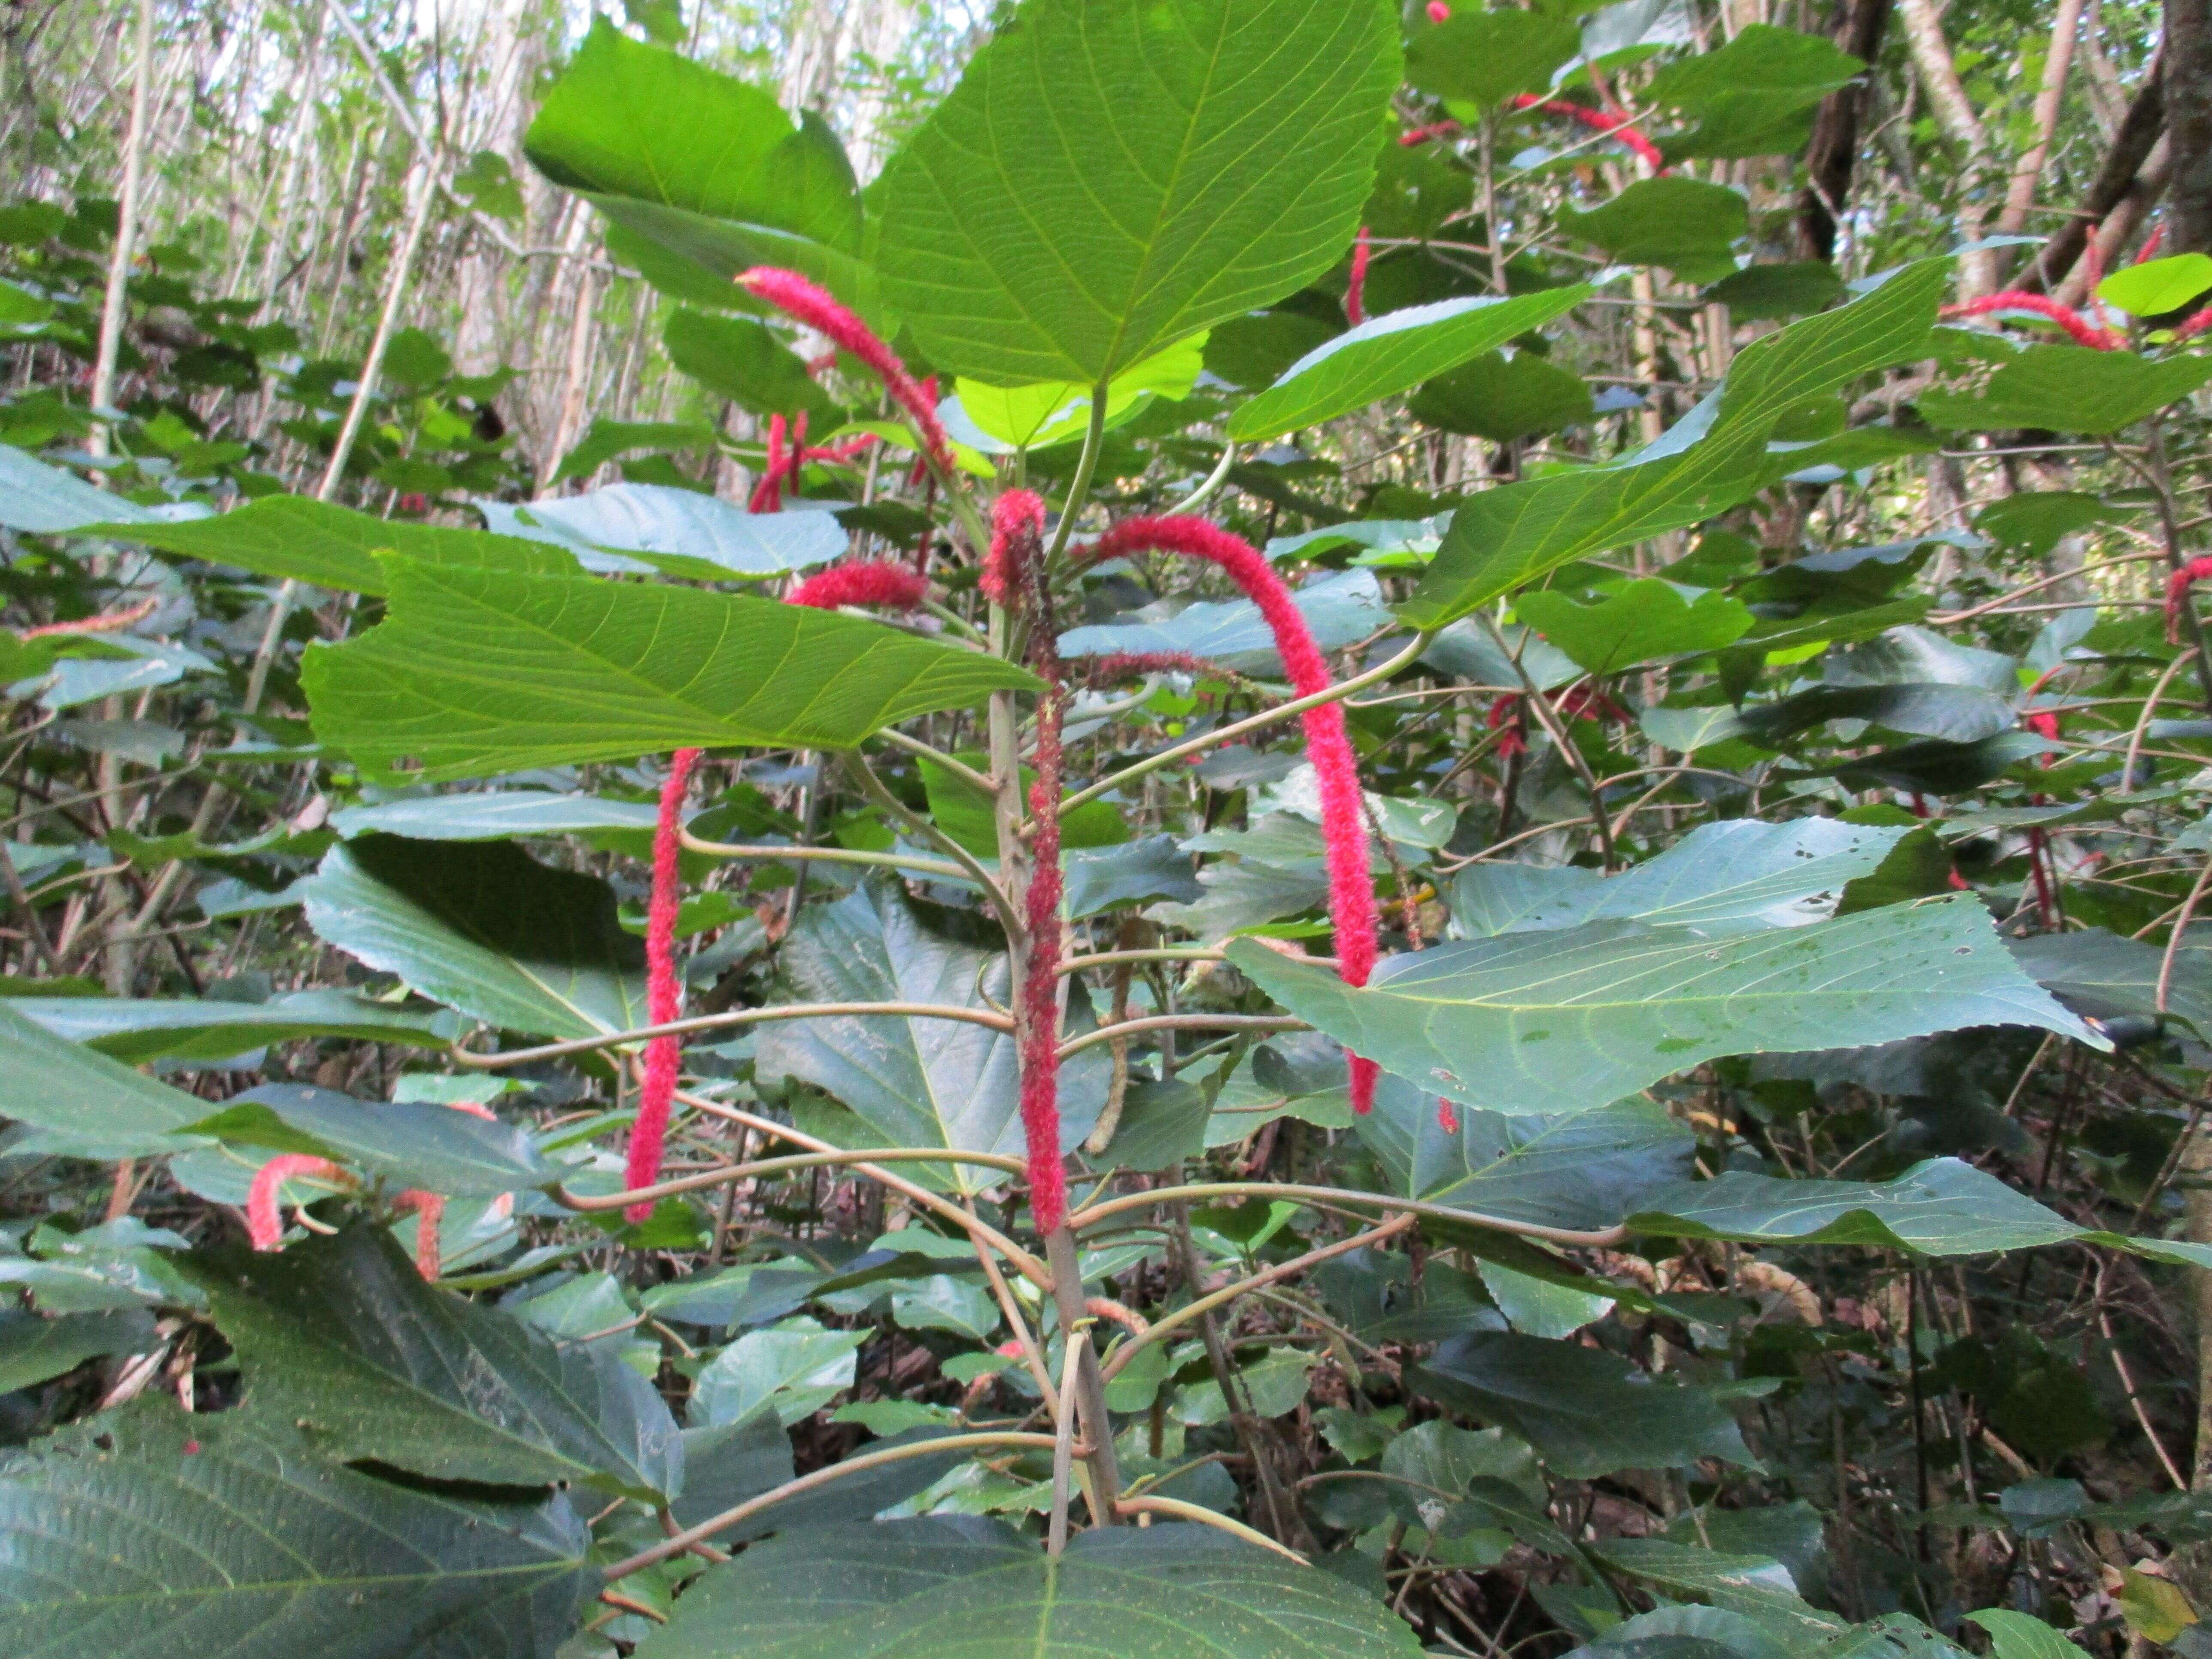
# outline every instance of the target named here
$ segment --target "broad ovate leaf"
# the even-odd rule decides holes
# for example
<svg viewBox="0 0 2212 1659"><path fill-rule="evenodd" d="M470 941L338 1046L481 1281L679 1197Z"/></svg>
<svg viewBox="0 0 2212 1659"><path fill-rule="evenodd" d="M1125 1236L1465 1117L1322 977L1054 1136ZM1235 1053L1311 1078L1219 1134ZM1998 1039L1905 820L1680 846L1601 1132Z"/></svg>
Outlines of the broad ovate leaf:
<svg viewBox="0 0 2212 1659"><path fill-rule="evenodd" d="M967 705L1000 688L1034 688L1034 678L1012 665L859 617L695 589L441 568L386 556L391 595L386 621L354 641L311 648L302 671L318 736L380 775L410 756L421 764L416 781L485 775L542 766L621 759L686 746L762 745L848 749L881 726L925 712Z"/></svg>
<svg viewBox="0 0 2212 1659"><path fill-rule="evenodd" d="M1289 1011L1425 1089L1467 1103L1506 1113L1568 1113L1601 1105L1709 1059L1745 1053L1866 1045L1979 1025L2034 1026L2103 1047L2104 1040L2027 978L2012 962L1978 901L1968 896L1865 911L1807 927L1728 934L1617 921L1453 943L1387 961L1364 990L1247 940L1232 943L1229 959Z"/></svg>
<svg viewBox="0 0 2212 1659"><path fill-rule="evenodd" d="M1394 9L1373 0L1028 0L886 169L878 262L885 294L933 365L1005 387L1053 380L1093 387L1167 345L1301 289L1339 260L1355 234L1401 69Z"/></svg>

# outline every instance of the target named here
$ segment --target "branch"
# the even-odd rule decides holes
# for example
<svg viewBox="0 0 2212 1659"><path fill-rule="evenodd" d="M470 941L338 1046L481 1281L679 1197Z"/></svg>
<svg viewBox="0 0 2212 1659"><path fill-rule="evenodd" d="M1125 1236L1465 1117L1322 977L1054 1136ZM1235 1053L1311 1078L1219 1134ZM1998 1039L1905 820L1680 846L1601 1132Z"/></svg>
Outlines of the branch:
<svg viewBox="0 0 2212 1659"><path fill-rule="evenodd" d="M588 1037L491 1054L477 1054L453 1044L450 1051L456 1062L475 1070L491 1070L644 1042L656 1037L762 1023L821 1017L892 1017L940 1018L975 1024L1008 1033L1014 1029L1011 1017L987 1010L948 1005L889 1001L783 1005L729 1011Z"/></svg>
<svg viewBox="0 0 2212 1659"><path fill-rule="evenodd" d="M686 831L681 832L681 844L688 850L705 855L739 860L780 860L808 862L819 861L921 872L925 874L965 882L975 878L967 869L953 862L905 854L820 846L736 844L705 842Z"/></svg>
<svg viewBox="0 0 2212 1659"><path fill-rule="evenodd" d="M551 1190L557 1201L579 1212L604 1212L699 1190L738 1180L825 1167L859 1166L871 1163L930 1162L973 1164L1019 1175L1024 1167L1020 1160L999 1155L910 1147L889 1147L813 1152L723 1166L681 1176L650 1186L607 1195L580 1195L557 1183Z"/></svg>
<svg viewBox="0 0 2212 1659"><path fill-rule="evenodd" d="M1200 1013L1150 1016L1103 1026L1064 1042L1058 1049L1058 1060L1062 1064L1077 1053L1099 1043L1117 1041L1146 1030L1221 1030L1276 1032L1310 1029L1307 1022L1288 1016L1243 1015Z"/></svg>
<svg viewBox="0 0 2212 1659"><path fill-rule="evenodd" d="M1169 1201L1253 1196L1297 1199L1311 1202L1395 1210L1568 1246L1609 1248L1629 1236L1625 1224L1589 1231L1564 1229L1491 1215L1429 1201L1327 1187L1256 1182L1197 1184L1152 1189L1089 1204L1069 1217L1071 1229L1089 1229L1114 1215Z"/></svg>

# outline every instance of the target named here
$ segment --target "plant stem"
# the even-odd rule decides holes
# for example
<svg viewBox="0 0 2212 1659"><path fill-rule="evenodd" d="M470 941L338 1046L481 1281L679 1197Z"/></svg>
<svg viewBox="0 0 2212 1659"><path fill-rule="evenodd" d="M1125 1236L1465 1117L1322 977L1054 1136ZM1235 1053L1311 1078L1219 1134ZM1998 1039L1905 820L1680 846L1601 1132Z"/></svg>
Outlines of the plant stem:
<svg viewBox="0 0 2212 1659"><path fill-rule="evenodd" d="M1625 1224L1598 1231L1575 1231L1519 1221L1429 1201L1407 1199L1390 1194L1310 1185L1259 1182L1235 1182L1194 1184L1152 1189L1094 1202L1074 1212L1070 1218L1070 1227L1080 1232L1114 1215L1165 1202L1258 1196L1302 1200L1353 1208L1373 1207L1396 1210L1570 1246L1611 1247L1628 1236Z"/></svg>
<svg viewBox="0 0 2212 1659"><path fill-rule="evenodd" d="M727 1011L590 1037L493 1054L478 1054L454 1046L450 1052L456 1062L474 1070L492 1070L644 1042L658 1036L686 1035L698 1031L787 1020L830 1017L892 1017L950 1019L980 1024L997 1030L1012 1031L1014 1024L1009 1016L986 1009L946 1005L890 1001L877 1003L827 1003L783 1005Z"/></svg>

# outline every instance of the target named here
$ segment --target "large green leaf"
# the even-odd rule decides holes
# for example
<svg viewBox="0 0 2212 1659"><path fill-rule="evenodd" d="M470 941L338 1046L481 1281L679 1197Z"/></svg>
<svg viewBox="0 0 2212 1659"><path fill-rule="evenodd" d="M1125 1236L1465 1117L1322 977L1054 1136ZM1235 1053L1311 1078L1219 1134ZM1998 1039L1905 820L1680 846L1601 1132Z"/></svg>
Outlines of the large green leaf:
<svg viewBox="0 0 2212 1659"><path fill-rule="evenodd" d="M378 832L428 841L495 841L507 838L602 833L650 836L657 823L657 808L651 803L532 789L463 792L409 798L340 809L331 815L330 826L349 839Z"/></svg>
<svg viewBox="0 0 2212 1659"><path fill-rule="evenodd" d="M2166 979L2165 1015L2186 1022L2203 1041L2212 1042L2212 939L2202 927L2189 930L2168 966L2165 947L2119 936L2100 928L2008 940L2015 959L2029 975L2080 1013L2102 1020L2118 1016L2158 1017L2160 980Z"/></svg>
<svg viewBox="0 0 2212 1659"><path fill-rule="evenodd" d="M1607 466L1522 482L1479 493L1459 507L1434 563L1402 613L1420 627L1438 627L1576 559L1696 522L1749 497L1770 477L1766 444L1785 413L1846 387L1862 374L1922 356L1948 276L1948 262L1934 258L1907 266L1850 305L1807 319L1753 343L1738 355L1702 432L1703 414L1694 411L1652 447Z"/></svg>
<svg viewBox="0 0 2212 1659"><path fill-rule="evenodd" d="M1322 422L1401 392L1504 344L1565 313L1592 294L1588 285L1574 285L1509 298L1489 296L1448 300L1378 315L1317 348L1286 369L1268 389L1236 410L1229 422L1229 436L1241 441L1257 441Z"/></svg>
<svg viewBox="0 0 2212 1659"><path fill-rule="evenodd" d="M1595 409L1590 389L1579 376L1528 350L1486 353L1421 387L1407 402L1407 412L1418 420L1446 431L1482 437L1501 443L1574 425L1590 419Z"/></svg>
<svg viewBox="0 0 2212 1659"><path fill-rule="evenodd" d="M1176 341L1297 291L1336 263L1356 230L1400 71L1394 13L1377 0L1028 0L886 170L878 261L885 293L933 365L1005 386L1048 380L1093 386Z"/></svg>
<svg viewBox="0 0 2212 1659"><path fill-rule="evenodd" d="M1496 1331L1476 1331L1451 1339L1408 1376L1408 1387L1474 1417L1500 1425L1529 1443L1556 1475L1590 1479L1624 1468L1680 1468L1708 1455L1755 1468L1735 1421L1712 1393L1698 1387L1656 1382L1622 1358L1575 1344Z"/></svg>
<svg viewBox="0 0 2212 1659"><path fill-rule="evenodd" d="M770 93L662 48L633 41L602 16L541 105L524 142L526 155L554 181L580 191L674 208L710 219L779 228L827 246L853 251L859 246L860 210L850 173L825 130L796 126Z"/></svg>
<svg viewBox="0 0 2212 1659"><path fill-rule="evenodd" d="M216 1322L240 1354L249 1409L296 1426L331 1457L369 1461L445 1480L526 1486L569 1481L647 1498L670 1496L682 1487L682 1446L674 1420L655 1389L607 1343L560 1346L522 1321L426 1284L385 1229L358 1220L334 1237L316 1237L279 1253L232 1255L205 1275Z"/></svg>
<svg viewBox="0 0 2212 1659"><path fill-rule="evenodd" d="M1079 1534L1057 1561L997 1523L923 1519L787 1533L704 1575L678 1602L670 1623L640 1645L639 1659L885 1659L890 1656L960 1655L962 1659L1091 1659L1104 1654L1143 1654L1146 1659L1413 1659L1420 1650L1410 1627L1346 1581L1193 1524L1099 1528Z"/></svg>
<svg viewBox="0 0 2212 1659"><path fill-rule="evenodd" d="M1738 157L1780 153L1802 146L1813 112L1827 94L1848 84L1866 69L1866 64L1821 37L1762 23L1751 23L1717 51L1680 58L1654 76L1647 94L1654 104L1674 106L1699 118L1694 131L1668 138L1664 148L1669 159L1690 156Z"/></svg>
<svg viewBox="0 0 2212 1659"><path fill-rule="evenodd" d="M318 736L379 774L410 755L422 763L416 781L484 775L544 765L623 759L683 746L764 745L849 748L881 726L915 714L975 702L996 688L1033 688L1034 678L1010 664L860 617L748 597L675 587L447 569L386 556L392 591L386 622L355 641L311 648L302 669Z"/></svg>
<svg viewBox="0 0 2212 1659"><path fill-rule="evenodd" d="M153 1318L142 1309L117 1309L100 1311L72 1313L52 1318L22 1310L0 1311L0 1394L31 1387L67 1372L89 1358L151 1350L156 1344Z"/></svg>
<svg viewBox="0 0 2212 1659"><path fill-rule="evenodd" d="M548 1160L524 1129L427 1100L368 1101L311 1085L264 1084L240 1095L194 1127L235 1146L282 1152L300 1152L341 1161L402 1187L425 1188L448 1197L486 1197L550 1184L565 1171Z"/></svg>
<svg viewBox="0 0 2212 1659"><path fill-rule="evenodd" d="M616 895L599 879L540 866L511 842L422 842L388 836L370 836L332 848L305 890L306 919L319 938L372 968L394 974L422 994L501 1029L556 1038L598 1036L642 1024L645 1006L643 945L620 927Z"/></svg>
<svg viewBox="0 0 2212 1659"><path fill-rule="evenodd" d="M46 1659L150 1659L187 1652L200 1659L293 1659L306 1652L336 1659L552 1659L599 1583L587 1529L563 1494L532 1504L475 1502L395 1484L322 1461L280 1419L247 1410L188 1417L158 1394L73 1427L0 1465L0 1608L17 1651Z"/></svg>
<svg viewBox="0 0 2212 1659"><path fill-rule="evenodd" d="M1412 85L1437 96L1474 102L1486 110L1514 94L1540 91L1550 87L1553 72L1578 55L1579 33L1568 15L1510 9L1484 9L1461 8L1441 26L1422 29L1413 36L1407 51L1407 76Z"/></svg>
<svg viewBox="0 0 2212 1659"><path fill-rule="evenodd" d="M0 1115L32 1127L31 1143L14 1148L95 1158L125 1158L180 1149L192 1140L178 1133L206 1115L206 1103L141 1074L118 1061L56 1036L7 1002L0 1002Z"/></svg>
<svg viewBox="0 0 2212 1659"><path fill-rule="evenodd" d="M1547 1117L1462 1109L1455 1134L1443 1127L1433 1094L1423 1092L1402 1079L1385 1074L1372 1111L1354 1122L1358 1136L1383 1168L1391 1189L1404 1195L1541 1226L1591 1231L1613 1226L1655 1191L1668 1191L1689 1176L1695 1151L1694 1134L1658 1106L1636 1097L1583 1112Z"/></svg>
<svg viewBox="0 0 2212 1659"><path fill-rule="evenodd" d="M159 517L154 511L84 482L74 474L36 460L12 444L0 445L0 525L12 530L42 534L72 532L99 525L153 522Z"/></svg>
<svg viewBox="0 0 2212 1659"><path fill-rule="evenodd" d="M678 370L756 414L807 415L815 422L834 422L839 416L837 405L809 372L805 362L787 348L767 325L750 318L714 316L688 307L672 312L663 331L663 343Z"/></svg>
<svg viewBox="0 0 2212 1659"><path fill-rule="evenodd" d="M333 504L296 495L260 499L221 516L171 522L102 525L97 532L134 541L178 556L240 568L259 574L303 580L314 586L380 596L386 592L386 576L373 554L386 550L430 564L555 574L575 572L575 560L561 550L523 539L457 528L386 520Z"/></svg>
<svg viewBox="0 0 2212 1659"><path fill-rule="evenodd" d="M1702 653L1729 644L1752 628L1754 617L1742 602L1719 592L1703 592L1692 603L1675 585L1654 578L1631 581L1591 606L1580 605L1563 593L1545 590L1523 594L1516 603L1516 613L1583 667L1605 675L1656 659Z"/></svg>
<svg viewBox="0 0 2212 1659"><path fill-rule="evenodd" d="M761 1029L756 1041L756 1073L763 1081L788 1074L842 1100L887 1144L1021 1155L1024 1141L1018 1110L1016 1048L1012 1035L963 1021L884 1016L843 1016L774 1023ZM800 994L811 1001L910 1001L975 1008L1009 1006L1012 996L1006 956L932 933L892 884L869 882L836 904L807 908L781 948L781 964ZM1071 1149L1088 1133L1103 1104L1111 1063L1102 1045L1081 1053L1060 1069L1060 1109L1063 1149ZM1004 1176L987 1168L961 1165L941 1173L964 1190L980 1190L1002 1182Z"/></svg>
<svg viewBox="0 0 2212 1659"><path fill-rule="evenodd" d="M443 1048L462 1028L441 1011L395 1006L334 989L300 991L260 1004L211 1000L35 997L9 1000L7 1006L56 1035L134 1065L161 1059L219 1061L265 1044L307 1036L342 1036L364 1042Z"/></svg>
<svg viewBox="0 0 2212 1659"><path fill-rule="evenodd" d="M2103 351L2072 345L2045 344L2030 347L1996 371L1979 397L1942 392L1923 392L1914 402L1929 423L1946 429L1991 430L2030 428L2095 435L2113 434L2195 391L2212 377L2212 358L2199 354L2154 361L2125 351Z"/></svg>
<svg viewBox="0 0 2212 1659"><path fill-rule="evenodd" d="M702 492L672 485L626 483L575 495L514 505L489 501L476 503L489 525L509 538L544 542L572 552L576 562L593 570L638 574L649 568L687 579L711 581L774 576L827 562L845 552L848 538L834 516L823 511L755 515Z"/></svg>
<svg viewBox="0 0 2212 1659"><path fill-rule="evenodd" d="M1562 208L1559 217L1564 233L1595 244L1617 258L1632 264L1666 265L1690 283L1713 283L1734 270L1733 245L1748 231L1748 209L1745 196L1729 187L1674 175L1641 179L1597 208L1586 211Z"/></svg>
<svg viewBox="0 0 2212 1659"><path fill-rule="evenodd" d="M1807 927L1719 935L1692 927L1609 921L1445 945L1386 962L1367 989L1348 988L1326 969L1297 963L1247 939L1231 944L1229 959L1284 1006L1389 1070L1464 1103L1510 1113L1571 1112L1603 1104L1706 1060L1735 1054L1859 1046L1979 1025L2029 1024L2104 1047L2104 1041L2014 967L1977 898L1964 896L1869 910Z"/></svg>

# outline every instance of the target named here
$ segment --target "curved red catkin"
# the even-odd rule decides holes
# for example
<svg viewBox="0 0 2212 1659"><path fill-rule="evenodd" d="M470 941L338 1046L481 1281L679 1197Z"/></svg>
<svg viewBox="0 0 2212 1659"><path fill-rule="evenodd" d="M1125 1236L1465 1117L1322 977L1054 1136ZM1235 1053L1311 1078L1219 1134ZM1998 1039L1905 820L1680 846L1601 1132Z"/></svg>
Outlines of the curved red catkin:
<svg viewBox="0 0 2212 1659"><path fill-rule="evenodd" d="M1459 122L1447 119L1410 129L1400 135L1397 142L1401 147L1413 148L1441 137L1455 135L1463 131Z"/></svg>
<svg viewBox="0 0 2212 1659"><path fill-rule="evenodd" d="M2212 577L2212 556L2200 556L2191 560L2169 577L2165 600L2165 617L2168 642L2178 645L2180 641L2180 625L2189 592L2195 583Z"/></svg>
<svg viewBox="0 0 2212 1659"><path fill-rule="evenodd" d="M1536 94L1517 94L1511 101L1516 109L1534 109L1573 119L1586 126L1613 137L1652 168L1655 175L1667 171L1664 157L1656 146L1633 125L1633 118L1564 100L1547 100Z"/></svg>
<svg viewBox="0 0 2212 1659"><path fill-rule="evenodd" d="M660 795L654 840L653 880L647 927L648 1024L663 1024L681 1018L684 990L675 960L674 938L680 902L680 836L683 805L702 750L689 748L675 751ZM628 1146L624 1185L632 1190L652 1185L659 1172L671 1104L681 1067L681 1038L669 1034L648 1041L637 1111ZM653 1208L648 1200L627 1206L624 1217L633 1224L645 1221Z"/></svg>
<svg viewBox="0 0 2212 1659"><path fill-rule="evenodd" d="M1449 21L1452 15L1451 7L1443 0L1429 0L1425 9L1427 17L1432 23L1440 24Z"/></svg>
<svg viewBox="0 0 2212 1659"><path fill-rule="evenodd" d="M648 978L648 1023L658 1025L681 1018L684 991L675 961L674 936L680 905L680 835L682 807L701 750L676 750L659 798L646 939ZM650 1039L626 1161L625 1186L632 1190L652 1185L659 1171L674 1091L680 1072L682 1040L672 1035ZM785 598L787 604L827 610L850 604L910 610L919 606L927 594L927 579L903 566L873 562L835 566L802 581ZM627 1207L625 1218L635 1224L647 1218L652 1206L642 1202Z"/></svg>
<svg viewBox="0 0 2212 1659"><path fill-rule="evenodd" d="M2163 242L2166 227L2162 220L2153 229L2133 263L2139 264L2146 263L2155 257Z"/></svg>
<svg viewBox="0 0 2212 1659"><path fill-rule="evenodd" d="M295 1177L313 1176L349 1185L349 1178L341 1168L329 1160L310 1155L283 1154L269 1159L258 1170L251 1183L246 1210L250 1243L256 1251L274 1251L280 1246L283 1230L279 1206L283 1183Z"/></svg>
<svg viewBox="0 0 2212 1659"><path fill-rule="evenodd" d="M748 500L748 512L763 514L781 511L781 480L784 468L784 447L787 428L786 418L781 413L770 416L763 469Z"/></svg>
<svg viewBox="0 0 2212 1659"><path fill-rule="evenodd" d="M1365 986L1376 958L1378 922L1370 874L1370 848L1357 767L1340 704L1333 702L1306 709L1300 716L1320 789L1324 845L1340 976L1350 986ZM1301 698L1324 691L1334 683L1327 664L1288 588L1261 553L1243 539L1195 516L1124 520L1085 550L1097 560L1157 550L1207 561L1224 569L1262 612L1295 693ZM1363 1115L1371 1109L1378 1071L1374 1062L1355 1054L1349 1064L1353 1110Z"/></svg>
<svg viewBox="0 0 2212 1659"><path fill-rule="evenodd" d="M1371 246L1368 228L1362 226L1358 234L1352 256L1344 309L1348 321L1354 326L1363 324L1366 319L1364 302L1364 289L1371 258Z"/></svg>
<svg viewBox="0 0 2212 1659"><path fill-rule="evenodd" d="M398 1212L413 1212L418 1218L415 1260L419 1275L426 1281L435 1281L441 1270L440 1230L446 1200L443 1196L422 1188L410 1188L402 1191L394 1200L393 1208Z"/></svg>
<svg viewBox="0 0 2212 1659"><path fill-rule="evenodd" d="M2004 290L1970 301L1942 307L1939 313L1942 317L1973 316L2006 311L2028 311L2055 322L2078 343L2089 349L2104 351L2121 349L2125 343L2115 331L2098 327L2073 309L2050 296L2018 290Z"/></svg>
<svg viewBox="0 0 2212 1659"><path fill-rule="evenodd" d="M1006 490L993 505L992 536L979 579L979 586L990 603L1006 608L1018 592L1021 573L1018 568L1018 551L1025 539L1032 541L1041 538L1047 517L1047 505L1041 496L1024 489Z"/></svg>
<svg viewBox="0 0 2212 1659"><path fill-rule="evenodd" d="M1461 1131L1462 1124L1455 1103L1446 1097L1439 1097L1437 1103L1437 1120L1440 1128L1447 1135L1456 1136Z"/></svg>
<svg viewBox="0 0 2212 1659"><path fill-rule="evenodd" d="M879 562L861 562L830 567L803 580L787 595L785 603L806 608L833 609L844 605L874 606L896 610L913 610L921 605L927 593L927 578L908 567Z"/></svg>
<svg viewBox="0 0 2212 1659"><path fill-rule="evenodd" d="M906 410L927 458L939 472L951 477L955 465L950 444L932 399L896 354L857 315L799 271L758 266L738 275L736 283L833 341L837 346L864 362L879 378L894 400Z"/></svg>

